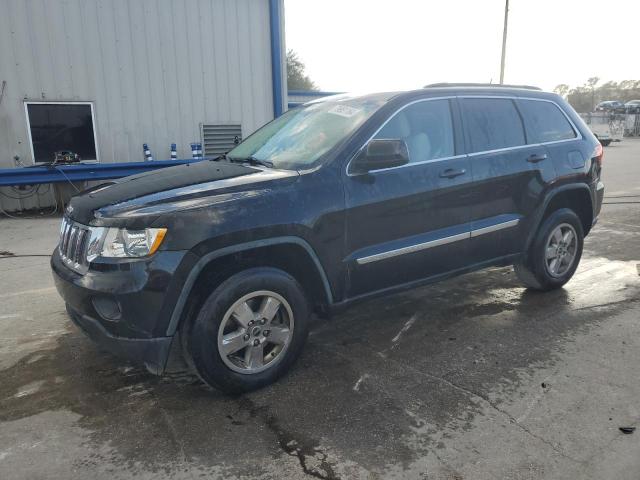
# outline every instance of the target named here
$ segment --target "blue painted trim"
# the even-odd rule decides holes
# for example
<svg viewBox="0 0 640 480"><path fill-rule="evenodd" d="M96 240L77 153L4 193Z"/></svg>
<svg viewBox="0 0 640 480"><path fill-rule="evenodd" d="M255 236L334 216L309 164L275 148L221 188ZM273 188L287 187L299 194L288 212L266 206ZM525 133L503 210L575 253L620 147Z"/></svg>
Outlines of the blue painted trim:
<svg viewBox="0 0 640 480"><path fill-rule="evenodd" d="M341 94L346 92L330 92L324 91L302 90L289 90L288 93L289 96L301 96L318 97L336 95Z"/></svg>
<svg viewBox="0 0 640 480"><path fill-rule="evenodd" d="M169 160L137 162L127 162L100 164L88 164L47 166L4 169L0 169L0 186L35 185L49 183L60 183L70 181L89 181L119 178L162 168L193 163L205 159L188 159L186 160Z"/></svg>
<svg viewBox="0 0 640 480"><path fill-rule="evenodd" d="M272 73L273 103L274 117L280 116L283 112L283 85L282 80L283 76L282 67L282 49L281 38L282 34L281 29L281 17L280 0L269 0L270 26L271 59Z"/></svg>

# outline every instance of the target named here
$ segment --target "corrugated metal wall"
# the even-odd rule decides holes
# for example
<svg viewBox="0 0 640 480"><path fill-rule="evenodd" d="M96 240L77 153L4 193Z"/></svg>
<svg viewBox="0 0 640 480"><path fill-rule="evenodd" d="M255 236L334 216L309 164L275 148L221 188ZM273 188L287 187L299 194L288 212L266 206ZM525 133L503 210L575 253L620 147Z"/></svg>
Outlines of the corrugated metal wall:
<svg viewBox="0 0 640 480"><path fill-rule="evenodd" d="M199 140L201 123L241 123L244 137L273 117L270 39L268 0L0 0L0 86L6 80L6 88L0 106L0 168L14 167L13 157L18 154L24 164L32 164L23 100L42 101L94 101L99 158L101 162L142 161L142 142L149 143L156 159L169 158L169 143L177 142L179 158L190 157L189 142ZM0 196L0 205L6 210L50 204L51 197L35 195L30 201L17 202Z"/></svg>

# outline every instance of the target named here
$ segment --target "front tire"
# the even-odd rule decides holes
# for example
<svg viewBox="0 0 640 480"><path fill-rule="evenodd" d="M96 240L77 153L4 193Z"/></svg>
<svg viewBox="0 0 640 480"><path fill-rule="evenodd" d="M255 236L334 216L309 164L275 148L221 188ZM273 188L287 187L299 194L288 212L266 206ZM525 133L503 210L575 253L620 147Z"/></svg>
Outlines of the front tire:
<svg viewBox="0 0 640 480"><path fill-rule="evenodd" d="M185 353L188 362L194 368L205 383L226 393L235 394L257 389L272 383L285 374L300 354L308 336L309 313L308 303L301 287L295 279L285 272L277 269L262 267L249 269L232 276L217 287L204 302L197 315L185 328Z"/></svg>
<svg viewBox="0 0 640 480"><path fill-rule="evenodd" d="M582 223L576 214L572 210L564 208L553 212L543 223L540 227L524 260L515 265L514 269L519 279L527 288L544 291L560 288L570 280L577 268L582 254L584 237Z"/></svg>

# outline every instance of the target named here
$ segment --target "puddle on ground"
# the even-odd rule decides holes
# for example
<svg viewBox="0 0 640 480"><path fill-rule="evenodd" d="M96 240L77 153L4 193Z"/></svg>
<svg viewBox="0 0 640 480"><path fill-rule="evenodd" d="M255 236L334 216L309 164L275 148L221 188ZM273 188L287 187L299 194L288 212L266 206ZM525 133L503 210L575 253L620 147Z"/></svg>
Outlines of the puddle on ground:
<svg viewBox="0 0 640 480"><path fill-rule="evenodd" d="M106 465L132 472L176 473L181 468L223 469L226 476L269 474L279 461L292 477L305 474L321 478L342 478L349 472L353 478L365 473L403 472L421 458L438 453L438 445L448 439L438 432L445 428L458 432L470 429L478 417L486 415L483 405L497 384L508 384L494 400L497 406L527 378L522 372L554 363L557 350L577 332L585 330L637 302L640 281L635 261L613 261L600 257L585 258L575 278L564 289L546 294L530 293L520 287L511 269L495 269L479 272L387 299L380 299L351 309L334 320L318 324L305 353L290 376L270 388L239 398L225 397L204 387L192 376L180 374L159 379L101 352L75 329L47 341L47 348L38 348L0 372L0 423L30 422L33 417L51 412L73 412L77 426L86 433L81 447L94 453L74 459L77 468L88 471ZM240 454L242 462L228 462Z"/></svg>
<svg viewBox="0 0 640 480"><path fill-rule="evenodd" d="M502 287L491 289L487 292L486 304L480 301L475 308L481 309L483 304L493 306L494 311L490 313L497 313L497 305L502 305L504 310L514 309L522 302L524 297L529 295L538 302L542 296L554 296L553 301L558 299L554 297L564 297L562 304L563 308L577 309L588 308L620 302L628 298L633 298L640 285L640 280L638 276L638 261L626 261L612 260L602 257L589 257L582 260L573 278L559 291L539 294L534 292L528 292L524 289L516 287L506 288Z"/></svg>

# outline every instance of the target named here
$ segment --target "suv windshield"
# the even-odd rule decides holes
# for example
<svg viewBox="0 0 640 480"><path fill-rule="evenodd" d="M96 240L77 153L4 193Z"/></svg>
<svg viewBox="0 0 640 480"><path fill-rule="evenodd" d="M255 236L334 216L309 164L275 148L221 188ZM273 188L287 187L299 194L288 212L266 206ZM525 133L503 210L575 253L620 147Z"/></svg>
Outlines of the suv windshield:
<svg viewBox="0 0 640 480"><path fill-rule="evenodd" d="M257 131L228 153L227 157L232 161L249 160L272 163L275 168L290 169L304 169L314 166L322 156L349 136L386 102L388 95L374 95L356 98L341 95L332 99L318 101L290 110Z"/></svg>

